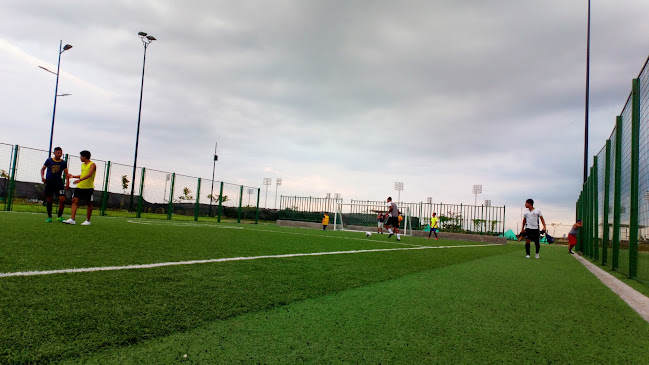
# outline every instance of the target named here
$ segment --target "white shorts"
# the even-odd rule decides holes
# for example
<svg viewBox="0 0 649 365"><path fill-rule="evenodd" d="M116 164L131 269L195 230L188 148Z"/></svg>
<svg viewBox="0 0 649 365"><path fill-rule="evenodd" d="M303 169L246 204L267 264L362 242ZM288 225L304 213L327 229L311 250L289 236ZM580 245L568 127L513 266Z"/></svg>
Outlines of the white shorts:
<svg viewBox="0 0 649 365"><path fill-rule="evenodd" d="M383 222L379 222L377 223L378 227L378 228L382 228L384 227L384 223Z"/></svg>

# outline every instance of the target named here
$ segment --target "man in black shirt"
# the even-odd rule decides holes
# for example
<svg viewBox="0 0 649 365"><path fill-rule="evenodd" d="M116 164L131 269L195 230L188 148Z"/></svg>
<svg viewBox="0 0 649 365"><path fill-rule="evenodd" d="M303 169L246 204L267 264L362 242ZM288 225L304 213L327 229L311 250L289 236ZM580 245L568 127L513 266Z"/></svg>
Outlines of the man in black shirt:
<svg viewBox="0 0 649 365"><path fill-rule="evenodd" d="M65 190L69 189L69 177L67 163L62 158L62 150L59 146L54 149L54 157L46 160L41 170L41 175L43 183L45 183L45 197L47 204L47 208L48 218L46 222L52 222L53 195L59 197L58 221L63 222L62 216L64 209L66 199ZM65 188L63 182L63 173L65 173L66 183Z"/></svg>

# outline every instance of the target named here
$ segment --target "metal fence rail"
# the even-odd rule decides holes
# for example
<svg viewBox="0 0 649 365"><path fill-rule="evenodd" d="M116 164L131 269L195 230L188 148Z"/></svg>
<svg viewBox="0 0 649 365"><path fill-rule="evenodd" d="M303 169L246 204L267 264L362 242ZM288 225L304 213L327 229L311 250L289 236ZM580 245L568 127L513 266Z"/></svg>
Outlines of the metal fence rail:
<svg viewBox="0 0 649 365"><path fill-rule="evenodd" d="M96 166L94 205L100 215L139 218L198 220L203 219L215 219L219 222L223 219L239 222L252 222L257 223L260 217L259 204L259 188L250 187L139 167L136 170L136 180L132 181L133 166L93 159ZM43 202L44 186L40 174L41 169L48 156L48 151L0 143L0 202L3 210L14 211L47 212ZM68 171L74 175L80 175L81 165L80 157L66 154L64 158L68 164ZM262 218L275 219L272 213L262 212ZM135 187L132 202L130 191ZM215 190L212 195L212 184ZM68 204L70 196L68 192Z"/></svg>
<svg viewBox="0 0 649 365"><path fill-rule="evenodd" d="M637 280L649 283L649 77L648 58L638 78L632 80L632 90L620 115L616 117L615 127L605 145L595 157L587 180L583 185L576 207L577 218L583 220L584 225L579 236L578 248L584 255L592 260Z"/></svg>

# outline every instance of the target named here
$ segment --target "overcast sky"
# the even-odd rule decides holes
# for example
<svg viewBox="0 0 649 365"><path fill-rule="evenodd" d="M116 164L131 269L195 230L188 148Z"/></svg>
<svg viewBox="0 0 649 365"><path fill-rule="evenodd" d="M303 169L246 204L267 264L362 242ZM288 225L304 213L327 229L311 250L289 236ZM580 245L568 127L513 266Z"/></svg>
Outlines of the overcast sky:
<svg viewBox="0 0 649 365"><path fill-rule="evenodd" d="M55 76L36 67L40 65L55 71L60 40L75 47L62 54L59 93L73 94L58 99L54 143L71 154L89 148L94 158L132 165L144 48L136 33L142 30L158 38L147 50L138 166L210 179L215 141L219 141L216 179L260 188L264 177L283 178L280 195L323 196L340 192L344 199L380 200L395 194L394 181L404 182L401 200L473 204L472 185L481 183L483 190L477 201L507 206L507 227L515 230L525 198L534 197L548 222L571 224L582 181L586 52L587 1L544 0L440 1L124 1L86 1L4 0L0 14L0 142L48 149ZM593 1L591 44L590 156L596 155L609 136L630 91L631 79L637 76L649 53L649 3L645 0Z"/></svg>

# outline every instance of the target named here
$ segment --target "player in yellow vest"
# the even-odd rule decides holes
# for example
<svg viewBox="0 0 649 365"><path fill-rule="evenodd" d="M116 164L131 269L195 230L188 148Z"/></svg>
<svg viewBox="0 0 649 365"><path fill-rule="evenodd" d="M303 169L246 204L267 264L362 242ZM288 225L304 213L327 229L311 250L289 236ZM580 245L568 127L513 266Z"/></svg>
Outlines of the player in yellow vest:
<svg viewBox="0 0 649 365"><path fill-rule="evenodd" d="M438 223L439 221L437 217L436 218L436 213L433 213L431 220L429 236L428 237L429 240L431 238L431 234L433 233L435 234L435 238L437 241L438 237L437 233L438 229Z"/></svg>
<svg viewBox="0 0 649 365"><path fill-rule="evenodd" d="M327 226L329 223L329 218L328 213L324 213L324 216L322 220L323 230L326 230Z"/></svg>
<svg viewBox="0 0 649 365"><path fill-rule="evenodd" d="M82 163L80 175L71 175L71 178L78 178L74 182L77 186L74 191L72 196L71 217L63 223L74 225L76 216L77 207L79 200L83 200L87 201L87 214L86 221L80 225L91 225L90 221L92 213L93 205L92 206L94 191L94 181L96 173L96 164L90 160L91 154L89 151L85 150L80 152L80 159Z"/></svg>

